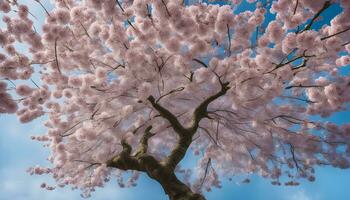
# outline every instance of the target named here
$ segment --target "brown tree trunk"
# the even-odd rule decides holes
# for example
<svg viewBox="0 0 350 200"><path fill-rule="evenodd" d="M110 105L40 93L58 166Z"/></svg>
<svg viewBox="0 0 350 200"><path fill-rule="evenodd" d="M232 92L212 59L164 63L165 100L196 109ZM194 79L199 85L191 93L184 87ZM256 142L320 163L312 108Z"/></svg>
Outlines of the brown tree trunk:
<svg viewBox="0 0 350 200"><path fill-rule="evenodd" d="M169 173L162 173L160 172L164 170L157 170L158 172L152 174L148 173L149 176L153 179L160 183L165 192L168 196L170 200L205 200L204 196L200 194L192 192L190 188L185 184L180 181L173 172Z"/></svg>

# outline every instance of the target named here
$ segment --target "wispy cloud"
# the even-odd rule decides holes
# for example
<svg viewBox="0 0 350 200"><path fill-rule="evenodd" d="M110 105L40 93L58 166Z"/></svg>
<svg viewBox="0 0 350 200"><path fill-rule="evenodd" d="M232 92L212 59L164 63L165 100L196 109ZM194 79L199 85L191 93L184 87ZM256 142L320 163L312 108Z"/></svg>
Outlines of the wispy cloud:
<svg viewBox="0 0 350 200"><path fill-rule="evenodd" d="M288 199L289 200L317 200L314 198L310 198L312 197L308 196L304 190L301 190L291 195Z"/></svg>

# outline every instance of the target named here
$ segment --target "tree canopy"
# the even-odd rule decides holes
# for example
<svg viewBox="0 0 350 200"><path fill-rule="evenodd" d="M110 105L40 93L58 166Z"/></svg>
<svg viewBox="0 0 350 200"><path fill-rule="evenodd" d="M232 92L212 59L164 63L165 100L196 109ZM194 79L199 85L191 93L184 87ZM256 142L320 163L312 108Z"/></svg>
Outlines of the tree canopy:
<svg viewBox="0 0 350 200"><path fill-rule="evenodd" d="M47 9L40 0L32 0L48 15L41 27L34 27L35 13L31 13L27 6L15 0L0 0L0 8L5 26L0 29L0 113L16 113L21 122L26 123L46 115L47 134L32 137L51 149L50 166L32 167L28 171L33 174L51 174L58 185L41 184L43 188L51 190L57 187L71 186L82 190L84 198L98 187L102 187L111 179L116 178L121 187L135 186L140 173L145 173L151 178L159 182L171 200L205 199L202 192L221 185L221 178L230 178L238 174L257 174L270 179L273 185L298 185L298 179L302 178L314 181L314 167L325 165L346 169L350 167L350 123L341 126L323 119L339 111L349 110L350 92L350 76L340 71L350 65L350 0L247 0L250 9L239 11L242 2L238 0L226 1L140 0L55 0L53 9ZM193 169L183 168L179 163L190 150L198 161ZM335 4L343 10L328 22L321 17L324 12ZM32 76L40 76L40 84L32 80ZM321 28L314 25L319 21L325 24ZM17 44L24 44L25 50L19 48ZM132 174L124 181L129 170Z"/></svg>

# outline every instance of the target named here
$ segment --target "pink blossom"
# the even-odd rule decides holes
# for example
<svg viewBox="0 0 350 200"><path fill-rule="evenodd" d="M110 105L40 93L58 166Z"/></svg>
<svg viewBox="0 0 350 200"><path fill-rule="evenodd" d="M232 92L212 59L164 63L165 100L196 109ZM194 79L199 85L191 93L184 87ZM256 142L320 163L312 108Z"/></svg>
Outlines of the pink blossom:
<svg viewBox="0 0 350 200"><path fill-rule="evenodd" d="M302 0L301 0L301 4L307 8L311 9L314 13L315 12L319 11L322 7L325 1L324 0L318 1Z"/></svg>
<svg viewBox="0 0 350 200"><path fill-rule="evenodd" d="M27 96L31 95L31 94L33 91L34 90L30 87L26 85L18 85L16 88L17 95L18 94L21 96Z"/></svg>
<svg viewBox="0 0 350 200"><path fill-rule="evenodd" d="M260 36L259 42L258 40L259 45L263 47L268 45L269 44L269 40L268 37L262 36L261 38Z"/></svg>
<svg viewBox="0 0 350 200"><path fill-rule="evenodd" d="M211 75L212 75L209 69L204 68L200 68L196 70L195 73L195 78L198 83L200 83L206 80L208 80Z"/></svg>
<svg viewBox="0 0 350 200"><path fill-rule="evenodd" d="M12 113L16 112L17 108L18 108L16 103L15 103L10 95L6 92L7 84L4 82L0 81L0 113Z"/></svg>
<svg viewBox="0 0 350 200"><path fill-rule="evenodd" d="M319 37L317 36L317 32L311 31L305 31L297 36L297 41L298 47L302 49L306 49L311 48L315 46L319 40Z"/></svg>
<svg viewBox="0 0 350 200"><path fill-rule="evenodd" d="M3 46L7 45L8 41L8 34L3 32L0 32L0 45Z"/></svg>
<svg viewBox="0 0 350 200"><path fill-rule="evenodd" d="M13 45L6 45L5 48L5 50L8 54L13 55L16 53L16 50Z"/></svg>
<svg viewBox="0 0 350 200"><path fill-rule="evenodd" d="M0 53L0 63L6 60L6 56L5 55Z"/></svg>
<svg viewBox="0 0 350 200"><path fill-rule="evenodd" d="M169 51L174 52L175 52L179 51L181 43L180 40L179 40L175 38L171 38L166 44L166 47Z"/></svg>
<svg viewBox="0 0 350 200"><path fill-rule="evenodd" d="M66 9L57 9L56 11L55 9L55 14L58 22L62 24L65 24L69 23L70 19L70 14L68 10Z"/></svg>
<svg viewBox="0 0 350 200"><path fill-rule="evenodd" d="M350 65L350 56L342 56L336 60L336 65L340 67L341 66L345 66Z"/></svg>
<svg viewBox="0 0 350 200"><path fill-rule="evenodd" d="M18 15L22 18L27 18L29 11L28 7L25 5L20 5L18 8Z"/></svg>
<svg viewBox="0 0 350 200"><path fill-rule="evenodd" d="M1 1L0 4L0 10L6 13L10 12L11 8L9 3L6 1Z"/></svg>
<svg viewBox="0 0 350 200"><path fill-rule="evenodd" d="M73 20L79 20L83 18L83 9L84 11L83 7L75 7L71 10L70 15Z"/></svg>
<svg viewBox="0 0 350 200"><path fill-rule="evenodd" d="M283 39L284 31L281 26L281 25L276 22L272 22L268 25L267 30L269 35L269 39L274 42L278 42L282 40Z"/></svg>
<svg viewBox="0 0 350 200"><path fill-rule="evenodd" d="M345 47L346 51L350 54L350 44L347 44Z"/></svg>
<svg viewBox="0 0 350 200"><path fill-rule="evenodd" d="M138 95L141 99L145 99L149 97L151 95L152 89L152 84L147 82L145 82L139 86L138 91Z"/></svg>
<svg viewBox="0 0 350 200"><path fill-rule="evenodd" d="M282 43L283 52L287 54L291 52L291 50L297 47L297 35L294 33L288 33L284 39Z"/></svg>

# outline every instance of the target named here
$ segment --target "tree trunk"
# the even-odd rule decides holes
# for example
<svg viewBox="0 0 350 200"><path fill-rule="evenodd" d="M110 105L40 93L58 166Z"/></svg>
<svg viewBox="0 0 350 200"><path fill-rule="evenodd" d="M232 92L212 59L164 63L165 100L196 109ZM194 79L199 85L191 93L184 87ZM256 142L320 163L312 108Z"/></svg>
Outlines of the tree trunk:
<svg viewBox="0 0 350 200"><path fill-rule="evenodd" d="M205 200L205 198L200 194L199 194L192 192L190 188L179 180L173 172L172 172L168 174L159 173L159 172L164 170L160 170L160 171L150 174L149 172L148 174L150 177L160 183L165 192L168 196L170 200Z"/></svg>

